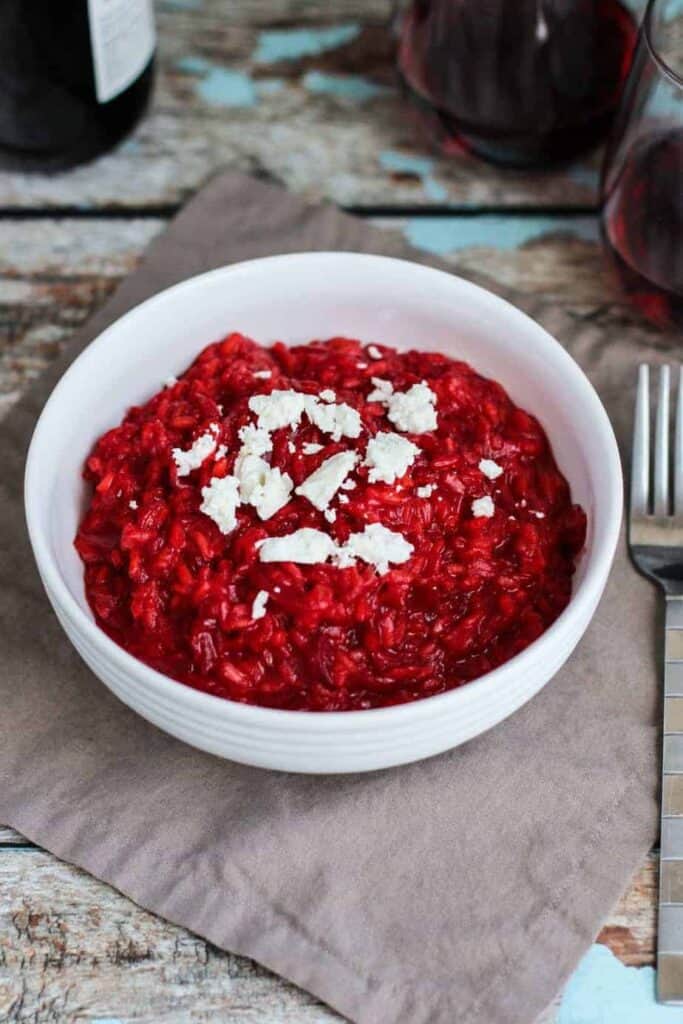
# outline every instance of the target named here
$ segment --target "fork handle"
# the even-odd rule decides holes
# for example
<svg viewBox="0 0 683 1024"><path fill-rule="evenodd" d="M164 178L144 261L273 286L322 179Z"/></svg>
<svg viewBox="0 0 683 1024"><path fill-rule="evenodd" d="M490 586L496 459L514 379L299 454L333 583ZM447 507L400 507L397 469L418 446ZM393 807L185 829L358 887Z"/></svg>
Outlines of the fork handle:
<svg viewBox="0 0 683 1024"><path fill-rule="evenodd" d="M663 745L662 754L661 823L657 959L657 984L659 1001L664 1003L683 1004L683 597L666 596Z"/></svg>

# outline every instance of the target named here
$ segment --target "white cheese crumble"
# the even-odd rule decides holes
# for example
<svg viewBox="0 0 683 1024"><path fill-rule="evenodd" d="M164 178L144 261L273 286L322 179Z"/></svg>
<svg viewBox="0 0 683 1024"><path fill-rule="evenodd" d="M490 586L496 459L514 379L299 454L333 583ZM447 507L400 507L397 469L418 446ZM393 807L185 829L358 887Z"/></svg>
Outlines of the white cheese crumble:
<svg viewBox="0 0 683 1024"><path fill-rule="evenodd" d="M266 615L266 607L269 597L269 592L260 589L253 601L251 614L254 621L262 618Z"/></svg>
<svg viewBox="0 0 683 1024"><path fill-rule="evenodd" d="M178 379L174 376L170 376L163 381L164 388L171 388L178 383Z"/></svg>
<svg viewBox="0 0 683 1024"><path fill-rule="evenodd" d="M324 401L328 403L332 403L336 402L336 394L333 390L329 389L324 389L319 393L319 397Z"/></svg>
<svg viewBox="0 0 683 1024"><path fill-rule="evenodd" d="M336 520L337 516L337 512L333 509L328 508L324 512L324 517L328 523L333 524Z"/></svg>
<svg viewBox="0 0 683 1024"><path fill-rule="evenodd" d="M340 504L347 504L349 503L349 499L347 495L343 493L342 493L338 495L338 500Z"/></svg>
<svg viewBox="0 0 683 1024"><path fill-rule="evenodd" d="M495 511L493 501L490 496L484 496L474 500L471 505L472 513L474 517L484 517L489 518L493 516Z"/></svg>
<svg viewBox="0 0 683 1024"><path fill-rule="evenodd" d="M258 455L263 455L271 451L273 446L271 437L269 433L266 429L258 427L252 424L245 424L239 431L239 437L242 443L242 447L240 451L240 456L249 454Z"/></svg>
<svg viewBox="0 0 683 1024"><path fill-rule="evenodd" d="M367 368L368 364L365 362L359 362L356 364L357 368L362 370Z"/></svg>
<svg viewBox="0 0 683 1024"><path fill-rule="evenodd" d="M416 491L417 496L421 498L429 498L436 489L436 484L429 484L422 486L418 487Z"/></svg>
<svg viewBox="0 0 683 1024"><path fill-rule="evenodd" d="M288 453L293 454L296 452L296 448L295 444L291 441L290 440L287 444Z"/></svg>
<svg viewBox="0 0 683 1024"><path fill-rule="evenodd" d="M258 379L269 379L272 375L272 371L267 369L263 369L265 370L254 371L253 376Z"/></svg>
<svg viewBox="0 0 683 1024"><path fill-rule="evenodd" d="M341 485L341 489L347 491L353 490L358 486L354 480L347 480Z"/></svg>
<svg viewBox="0 0 683 1024"><path fill-rule="evenodd" d="M479 470L490 480L496 480L503 472L503 468L494 461L490 459L482 459L478 465Z"/></svg>
<svg viewBox="0 0 683 1024"><path fill-rule="evenodd" d="M377 347L373 345L369 345L367 349L368 354L372 360L379 360L383 358L381 351Z"/></svg>
<svg viewBox="0 0 683 1024"><path fill-rule="evenodd" d="M227 455L228 449L225 444L220 444L217 448L215 452L215 457L216 461L223 459Z"/></svg>
<svg viewBox="0 0 683 1024"><path fill-rule="evenodd" d="M242 501L253 506L262 520L268 520L288 502L293 486L292 478L278 468L271 467L261 456L240 454L235 464L235 474L239 482L239 492Z"/></svg>
<svg viewBox="0 0 683 1024"><path fill-rule="evenodd" d="M215 451L217 444L215 434L219 432L218 424L210 424L209 430L196 439L188 450L177 448L172 448L172 456L176 464L178 477L185 476L202 465L205 460Z"/></svg>
<svg viewBox="0 0 683 1024"><path fill-rule="evenodd" d="M368 478L371 483L380 482L391 484L402 477L420 452L419 447L400 435L392 432L380 432L368 442L364 465L370 467Z"/></svg>
<svg viewBox="0 0 683 1024"><path fill-rule="evenodd" d="M411 558L414 548L400 533L390 530L377 522L366 526L362 533L352 534L344 545L338 546L327 533L311 528L302 528L286 536L269 538L258 543L259 557L262 562L290 561L301 564L321 564L332 558L337 567L344 568L352 566L357 558L375 567L380 576L388 572L390 563L401 564Z"/></svg>
<svg viewBox="0 0 683 1024"><path fill-rule="evenodd" d="M342 567L346 563L347 557L358 558L374 566L380 575L386 574L389 569L389 563L402 564L410 558L414 549L413 545L399 533L391 530L378 523L373 523L365 526L363 532L352 534L340 550Z"/></svg>
<svg viewBox="0 0 683 1024"><path fill-rule="evenodd" d="M336 548L334 541L328 534L313 528L301 528L288 535L268 538L258 544L259 552L259 559L263 562L274 562L289 561L301 564L315 564L324 563L334 552Z"/></svg>
<svg viewBox="0 0 683 1024"><path fill-rule="evenodd" d="M398 429L409 433L418 434L435 430L437 426L437 417L435 409L436 395L423 380L420 384L415 384L405 392L395 392L388 397L387 404L387 414L389 419Z"/></svg>
<svg viewBox="0 0 683 1024"><path fill-rule="evenodd" d="M137 501L135 499L131 499L128 504L130 509L133 510L137 510L139 506Z"/></svg>
<svg viewBox="0 0 683 1024"><path fill-rule="evenodd" d="M387 403L394 392L393 385L390 381L376 377L372 377L371 381L374 386L374 390L369 393L367 399L368 402L376 402Z"/></svg>
<svg viewBox="0 0 683 1024"><path fill-rule="evenodd" d="M323 450L323 446L317 443L305 442L302 446L302 450L303 454L308 455L316 454L322 450Z"/></svg>
<svg viewBox="0 0 683 1024"><path fill-rule="evenodd" d="M281 391L277 389L266 395L254 395L249 400L249 409L258 415L258 427L268 431L273 431L283 427L297 427L304 411L304 395L291 389Z"/></svg>
<svg viewBox="0 0 683 1024"><path fill-rule="evenodd" d="M358 460L357 453L350 451L345 451L337 454L324 461L303 483L296 488L296 493L306 498L317 508L322 512L328 507L330 502L343 483L346 477L354 468Z"/></svg>
<svg viewBox="0 0 683 1024"><path fill-rule="evenodd" d="M346 403L332 404L321 404L316 395L304 395L304 399L306 414L310 421L324 433L330 434L333 440L338 441L344 436L351 438L358 438L361 432L361 421L359 413Z"/></svg>
<svg viewBox="0 0 683 1024"><path fill-rule="evenodd" d="M543 512L539 511L534 511L530 514L532 514L538 519L543 519L545 518L545 514Z"/></svg>
<svg viewBox="0 0 683 1024"><path fill-rule="evenodd" d="M229 533L237 526L236 510L240 502L239 493L239 482L235 476L228 476L221 478L213 477L210 481L208 486L202 488L202 503L199 509L214 521L224 535Z"/></svg>

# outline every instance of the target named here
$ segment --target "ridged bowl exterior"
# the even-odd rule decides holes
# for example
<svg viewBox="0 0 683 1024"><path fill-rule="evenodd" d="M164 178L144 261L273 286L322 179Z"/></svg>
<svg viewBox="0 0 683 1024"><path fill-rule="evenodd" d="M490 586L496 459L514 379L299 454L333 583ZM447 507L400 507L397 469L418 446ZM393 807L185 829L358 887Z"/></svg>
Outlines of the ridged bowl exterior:
<svg viewBox="0 0 683 1024"><path fill-rule="evenodd" d="M408 763L454 748L497 724L533 697L561 667L585 631L604 589L618 536L621 513L621 474L614 436L601 403L578 367L543 329L502 300L453 276L402 261L355 254L299 254L254 261L206 274L160 294L116 322L79 357L56 388L37 425L26 467L26 511L32 545L48 597L66 634L95 675L128 706L170 735L218 756L264 768L313 773L362 772ZM467 360L505 385L516 400L540 416L574 493L589 515L589 536L570 605L551 628L517 657L479 680L435 697L387 709L337 713L286 712L238 704L193 690L150 669L114 644L95 624L83 594L82 571L72 545L84 498L78 470L98 434L118 421L127 406L155 392L167 375L181 371L203 346L236 328L266 343L278 337L294 342L343 333L399 347L439 348ZM320 283L307 308L301 299L314 281ZM101 382L87 401L80 398L95 380ZM54 471L56 453L62 453L61 474ZM107 381L123 394L105 394ZM264 311L263 295L270 295L273 307Z"/></svg>

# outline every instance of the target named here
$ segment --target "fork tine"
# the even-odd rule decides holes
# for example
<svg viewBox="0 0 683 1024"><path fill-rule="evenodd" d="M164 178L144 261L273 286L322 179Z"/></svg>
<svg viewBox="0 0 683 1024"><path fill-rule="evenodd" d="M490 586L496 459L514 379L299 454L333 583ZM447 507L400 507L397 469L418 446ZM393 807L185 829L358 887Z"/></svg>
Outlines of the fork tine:
<svg viewBox="0 0 683 1024"><path fill-rule="evenodd" d="M670 413L670 367L665 365L660 368L656 417L654 455L654 515L665 516L669 514L669 483L670 471L669 448Z"/></svg>
<svg viewBox="0 0 683 1024"><path fill-rule="evenodd" d="M634 424L631 481L631 515L646 515L648 511L650 463L650 412L649 389L649 365L641 364L639 368Z"/></svg>
<svg viewBox="0 0 683 1024"><path fill-rule="evenodd" d="M674 514L678 516L683 515L683 366L679 366L675 427L674 446Z"/></svg>

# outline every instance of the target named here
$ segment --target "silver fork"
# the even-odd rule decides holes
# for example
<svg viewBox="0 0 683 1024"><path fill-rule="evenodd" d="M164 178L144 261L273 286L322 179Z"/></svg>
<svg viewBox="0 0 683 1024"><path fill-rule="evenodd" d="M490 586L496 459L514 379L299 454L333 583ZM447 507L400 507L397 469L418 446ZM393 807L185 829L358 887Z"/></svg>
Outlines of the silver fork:
<svg viewBox="0 0 683 1024"><path fill-rule="evenodd" d="M671 448L670 411L671 372L668 366L660 368L655 419L654 466L651 473L650 412L650 374L648 365L640 365L634 426L629 525L629 548L634 565L646 576L657 583L664 594L666 604L663 744L662 763L660 866L657 953L657 998L662 1003L683 1004L683 368L679 368L679 376L672 452Z"/></svg>

